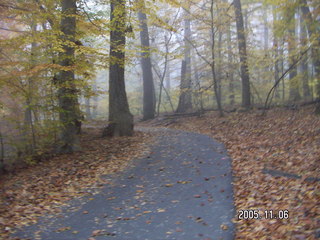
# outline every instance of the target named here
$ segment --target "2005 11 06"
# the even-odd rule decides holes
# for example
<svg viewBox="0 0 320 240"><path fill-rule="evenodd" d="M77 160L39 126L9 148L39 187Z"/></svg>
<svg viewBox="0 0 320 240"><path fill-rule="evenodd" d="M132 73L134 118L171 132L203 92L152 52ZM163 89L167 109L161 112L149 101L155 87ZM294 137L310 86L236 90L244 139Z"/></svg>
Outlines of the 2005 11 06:
<svg viewBox="0 0 320 240"><path fill-rule="evenodd" d="M258 209L250 209L246 210L239 210L237 216L238 220L242 220L259 219L278 219L280 220L289 218L289 210L277 210L279 211L271 210L265 210L260 212Z"/></svg>

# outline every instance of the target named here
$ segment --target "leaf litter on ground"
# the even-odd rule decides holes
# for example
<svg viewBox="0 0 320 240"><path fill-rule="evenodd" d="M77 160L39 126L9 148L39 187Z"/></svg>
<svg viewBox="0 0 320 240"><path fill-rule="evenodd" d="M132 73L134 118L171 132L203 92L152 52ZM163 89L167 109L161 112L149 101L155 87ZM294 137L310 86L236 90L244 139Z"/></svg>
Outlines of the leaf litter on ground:
<svg viewBox="0 0 320 240"><path fill-rule="evenodd" d="M72 154L66 154L54 156L49 159L44 160L33 166L18 170L13 173L1 176L0 181L0 238L9 240L12 232L24 226L36 223L38 218L44 214L59 214L63 205L66 205L69 200L87 195L93 195L99 192L99 189L106 184L110 184L112 182L102 176L116 173L128 168L132 160L149 154L149 145L152 140L152 136L148 133L138 131L134 133L134 137L101 138L101 131L102 125L98 124L85 128L81 136L81 142L82 150Z"/></svg>
<svg viewBox="0 0 320 240"><path fill-rule="evenodd" d="M276 109L270 110L266 117L261 117L260 111L252 111L245 113L229 113L220 118L216 112L208 112L200 117L188 117L184 118L151 120L143 125L162 126L206 134L225 144L229 155L232 159L236 213L234 220L236 224L236 239L318 239L320 235L320 181L305 181L309 178L319 180L320 176L320 117L313 114L313 107L304 107L298 110ZM265 210L271 210L275 213L282 210L289 210L289 219L278 219L242 220L237 219L239 210L256 210L263 216ZM274 176L263 170L277 170L283 176ZM301 178L293 178L287 176L297 176Z"/></svg>

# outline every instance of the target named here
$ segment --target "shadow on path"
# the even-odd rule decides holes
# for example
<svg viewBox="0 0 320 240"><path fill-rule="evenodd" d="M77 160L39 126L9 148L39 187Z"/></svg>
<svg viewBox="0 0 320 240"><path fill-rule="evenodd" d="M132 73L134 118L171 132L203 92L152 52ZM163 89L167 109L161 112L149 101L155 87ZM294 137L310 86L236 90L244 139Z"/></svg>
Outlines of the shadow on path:
<svg viewBox="0 0 320 240"><path fill-rule="evenodd" d="M66 209L60 217L50 217L41 218L38 224L26 228L14 235L21 238L36 239L35 232L44 240L86 240L91 237L97 240L107 239L122 240L205 240L234 239L234 225L231 220L234 216L231 161L227 155L223 145L204 135L174 130L155 128L140 128L144 131L154 131L158 137L156 143L152 148L150 156L134 161L133 167L115 177L109 177L113 184L104 186L98 194L75 201Z"/></svg>

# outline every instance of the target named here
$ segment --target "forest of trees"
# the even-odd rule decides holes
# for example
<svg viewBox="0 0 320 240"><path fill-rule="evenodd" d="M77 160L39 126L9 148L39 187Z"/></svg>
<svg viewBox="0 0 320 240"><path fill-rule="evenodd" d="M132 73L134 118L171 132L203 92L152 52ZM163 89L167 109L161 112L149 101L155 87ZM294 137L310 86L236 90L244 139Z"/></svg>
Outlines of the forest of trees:
<svg viewBox="0 0 320 240"><path fill-rule="evenodd" d="M30 164L35 157L49 150L59 153L69 153L79 150L79 135L82 121L89 122L93 119L107 119L108 123L102 134L106 136L129 136L133 135L134 115L146 121L166 112L187 113L215 109L222 115L227 111L239 110L248 111L253 108L265 108L317 102L316 112L320 113L320 67L319 2L303 0L266 0L262 1L248 0L189 0L185 1L171 0L154 1L144 0L60 0L1 0L0 5L0 168L14 163L5 161L10 155Z"/></svg>

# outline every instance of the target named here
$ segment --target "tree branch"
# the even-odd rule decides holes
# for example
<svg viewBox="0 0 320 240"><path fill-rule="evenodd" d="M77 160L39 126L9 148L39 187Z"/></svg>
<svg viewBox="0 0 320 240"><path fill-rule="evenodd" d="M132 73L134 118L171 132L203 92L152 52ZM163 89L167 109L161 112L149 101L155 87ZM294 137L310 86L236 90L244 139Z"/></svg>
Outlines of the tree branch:
<svg viewBox="0 0 320 240"><path fill-rule="evenodd" d="M13 32L26 33L31 34L29 32L20 30L9 29L1 27L0 26L0 30L3 30Z"/></svg>
<svg viewBox="0 0 320 240"><path fill-rule="evenodd" d="M265 115L268 108L269 108L268 104L271 93L272 93L280 82L286 75L289 72L296 66L307 52L308 52L312 45L305 50L305 51L301 53L300 57L289 67L275 83L268 93L267 97L265 101L264 108L262 115Z"/></svg>

